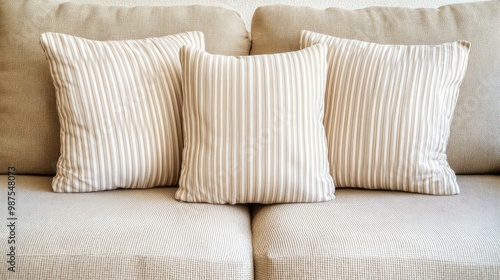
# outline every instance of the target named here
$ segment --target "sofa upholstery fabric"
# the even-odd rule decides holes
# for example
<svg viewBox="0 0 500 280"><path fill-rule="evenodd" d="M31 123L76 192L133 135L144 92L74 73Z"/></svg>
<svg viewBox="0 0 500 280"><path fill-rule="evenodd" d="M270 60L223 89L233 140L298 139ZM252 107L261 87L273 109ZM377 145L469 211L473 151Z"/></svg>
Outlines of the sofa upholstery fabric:
<svg viewBox="0 0 500 280"><path fill-rule="evenodd" d="M398 192L349 189L337 189L335 201L316 204L254 206L252 224L256 279L463 279L497 279L500 275L500 214L499 206L500 196L500 177L492 175L458 176L461 192L459 196L431 196Z"/></svg>
<svg viewBox="0 0 500 280"><path fill-rule="evenodd" d="M492 173L500 173L500 120L500 108L498 101L500 97L500 29L500 0L470 3L446 5L437 9L417 9L393 7L372 7L355 10L348 10L337 8L317 9L306 7L276 5L260 7L255 12L252 23L252 47L251 54L260 54L299 50L299 39L301 30L308 30L343 38L354 39L384 44L435 44L463 40L471 42L469 65L461 88L452 122L450 136L447 151L449 164L457 174Z"/></svg>
<svg viewBox="0 0 500 280"><path fill-rule="evenodd" d="M437 196L377 190L341 189L336 192L336 199L330 202L271 205L215 205L175 201L176 188L125 189L86 193L54 193L51 189L52 176L15 175L16 251L16 273L8 272L8 238L11 234L8 224L8 187L7 176L0 175L1 220L5 223L0 227L2 263L0 279L255 279L342 279L500 279L500 179L498 175L457 176L461 194L453 196ZM60 32L95 40L117 40L156 37L196 30L204 32L208 52L230 55L248 54L250 47L248 34L237 12L217 7L194 6L174 7L114 7L59 3L67 0L0 0L0 173L5 173L12 164L18 173L54 174L59 151L59 128L54 92L47 62L38 40L42 32ZM298 50L300 30L306 29L339 37L394 44L430 44L466 40L472 43L468 70L454 115L448 151L450 166L459 173L500 172L499 84L500 6L498 1L451 5L437 9L416 9L375 7L351 11L335 8L320 10L301 7L270 6L257 9L254 20L254 53L271 53ZM378 4L418 6L423 5L434 6L447 0L406 0L332 1L306 0L300 4L341 5L347 7ZM108 5L169 5L175 0L68 0L82 2L87 1ZM267 1L188 0L192 2L238 7L242 11ZM289 4L298 0L283 0Z"/></svg>
<svg viewBox="0 0 500 280"><path fill-rule="evenodd" d="M206 47L209 52L231 55L247 55L250 48L250 42L244 22L236 12L219 7L197 6L156 7L152 6L132 7L118 7L73 3L60 3L55 0L21 0L19 1L0 1L0 100L0 119L5 121L0 121L0 167L15 165L18 172L25 174L54 174L60 147L59 128L54 91L47 63L42 49L39 44L40 34L44 32L59 32L95 40L112 40L139 39L149 37L157 37L189 31L202 31L206 39ZM117 1L102 1L103 5ZM0 173L7 172L2 169Z"/></svg>
<svg viewBox="0 0 500 280"><path fill-rule="evenodd" d="M14 276L18 279L253 279L253 265L249 208L243 204L239 206L180 203L174 199L176 188L157 188L141 190L119 190L89 193L54 193L51 189L51 177L33 176L16 176L17 217L16 256L17 270L14 275L3 268L0 272L0 280ZM1 236L8 236L8 227L2 226L0 232ZM0 185L7 185L7 176L1 175ZM0 218L6 222L6 211L1 211ZM4 191L0 197L5 201Z"/></svg>

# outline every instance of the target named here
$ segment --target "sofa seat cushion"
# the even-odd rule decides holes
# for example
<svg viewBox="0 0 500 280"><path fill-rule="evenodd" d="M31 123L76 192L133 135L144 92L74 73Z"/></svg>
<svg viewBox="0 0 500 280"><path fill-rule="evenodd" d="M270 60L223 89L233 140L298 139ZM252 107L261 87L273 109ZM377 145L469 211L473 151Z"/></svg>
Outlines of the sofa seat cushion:
<svg viewBox="0 0 500 280"><path fill-rule="evenodd" d="M397 192L348 189L336 190L336 200L325 203L263 206L254 206L252 223L256 279L302 279L306 278L323 279L500 279L500 176L483 175L479 176L457 176L462 193L458 196L442 197Z"/></svg>
<svg viewBox="0 0 500 280"><path fill-rule="evenodd" d="M15 278L21 279L253 279L253 271L251 233L249 208L245 206L237 206L181 203L174 199L176 188L156 188L144 190L118 190L95 193L53 193L51 189L51 177L17 176L16 181L16 267ZM3 268L0 273L0 280L15 276ZM0 234L7 238L9 229L2 225ZM7 186L7 176L0 176L0 185ZM7 221L7 211L2 211L2 221ZM2 201L6 201L6 190L2 195Z"/></svg>

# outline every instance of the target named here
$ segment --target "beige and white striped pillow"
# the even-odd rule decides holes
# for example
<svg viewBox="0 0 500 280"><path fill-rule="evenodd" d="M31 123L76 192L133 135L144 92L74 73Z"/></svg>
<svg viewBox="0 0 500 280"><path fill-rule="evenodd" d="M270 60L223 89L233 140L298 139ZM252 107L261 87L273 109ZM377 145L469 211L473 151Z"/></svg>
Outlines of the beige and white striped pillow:
<svg viewBox="0 0 500 280"><path fill-rule="evenodd" d="M188 46L181 48L183 94L184 146L182 170L176 198L183 201L215 203L219 204L254 203L317 202L334 199L334 188L328 165L326 140L323 123L325 86L327 66L325 45L317 45L300 51L280 54L244 57L232 57L209 54L199 49Z"/></svg>
<svg viewBox="0 0 500 280"><path fill-rule="evenodd" d="M452 117L462 80L466 71L470 44L465 41L461 41L436 45L384 45L334 37L307 31L301 33L301 48L324 42L329 46L328 58L329 64L325 111L325 126L328 143L331 174L337 187L350 187L394 190L439 195L459 194L459 189L454 172L448 165L446 151Z"/></svg>
<svg viewBox="0 0 500 280"><path fill-rule="evenodd" d="M204 38L202 32L187 32L163 37L138 40L112 41L95 41L57 33L45 33L41 35L41 43L50 64L51 73L56 90L56 98L61 130L61 153L57 166L57 173L53 180L52 187L55 192L85 192L107 190L122 188L145 188L177 184L180 175L182 144L181 107L181 85L179 53L181 46L189 44L204 49Z"/></svg>

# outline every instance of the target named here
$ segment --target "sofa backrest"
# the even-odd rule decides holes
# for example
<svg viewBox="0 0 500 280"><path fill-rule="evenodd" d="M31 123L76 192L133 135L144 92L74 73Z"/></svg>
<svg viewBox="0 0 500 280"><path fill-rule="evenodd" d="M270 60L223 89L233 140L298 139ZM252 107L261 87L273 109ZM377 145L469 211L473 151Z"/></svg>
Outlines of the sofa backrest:
<svg viewBox="0 0 500 280"><path fill-rule="evenodd" d="M300 30L308 30L340 37L389 44L435 44L459 40L466 40L472 42L468 67L454 113L447 152L449 164L457 174L492 173L500 173L500 17L500 1L472 3L447 5L436 9L419 9L388 7L372 7L356 10L348 10L337 8L319 9L304 7L277 5L261 7L256 10L252 22L252 45L251 54L264 54L298 50Z"/></svg>
<svg viewBox="0 0 500 280"><path fill-rule="evenodd" d="M210 6L142 7L114 7L88 4L72 3L59 4L57 0L12 0L0 2L0 169L0 173L7 173L7 166L14 165L18 173L55 175L55 166L60 153L59 128L54 89L45 55L39 43L40 34L49 31L69 34L97 40L113 40L134 39L166 35L187 31L202 31L205 35L207 52L231 55L248 55L250 47L249 35L243 21L237 12L223 8ZM109 4L117 1L105 0L101 4Z"/></svg>

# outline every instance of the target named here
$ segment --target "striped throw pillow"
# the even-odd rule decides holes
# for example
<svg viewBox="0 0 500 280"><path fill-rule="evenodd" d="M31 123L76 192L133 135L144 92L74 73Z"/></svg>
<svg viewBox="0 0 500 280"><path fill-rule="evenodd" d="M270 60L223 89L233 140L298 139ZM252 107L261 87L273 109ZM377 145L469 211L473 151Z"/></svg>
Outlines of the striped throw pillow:
<svg viewBox="0 0 500 280"><path fill-rule="evenodd" d="M41 35L41 44L49 61L52 78L56 89L56 100L61 129L61 154L57 164L57 173L53 180L52 187L55 192L84 192L108 190L120 188L148 188L158 186L176 185L180 176L181 156L183 145L181 119L181 85L179 53L181 46L189 44L204 49L204 38L202 32L189 32L157 38L119 41L94 41L57 33L45 33Z"/></svg>
<svg viewBox="0 0 500 280"><path fill-rule="evenodd" d="M232 57L209 54L197 48L186 46L181 49L183 96L184 144L182 171L176 198L183 201L223 204L250 203L280 203L329 201L334 198L334 188L328 165L326 139L323 124L325 86L327 66L325 45L317 45L300 51L280 54L244 57Z"/></svg>
<svg viewBox="0 0 500 280"><path fill-rule="evenodd" d="M467 68L469 43L462 41L433 45L384 45L353 40L343 39L304 30L301 34L301 48L324 42L329 46L328 57L329 68L327 82L325 113L325 128L328 141L330 168L336 187L347 187L394 190L439 195L459 194L459 189L454 172L448 165L446 151L451 122L461 83Z"/></svg>

